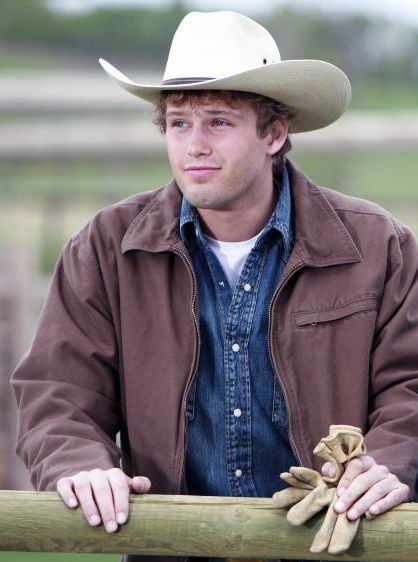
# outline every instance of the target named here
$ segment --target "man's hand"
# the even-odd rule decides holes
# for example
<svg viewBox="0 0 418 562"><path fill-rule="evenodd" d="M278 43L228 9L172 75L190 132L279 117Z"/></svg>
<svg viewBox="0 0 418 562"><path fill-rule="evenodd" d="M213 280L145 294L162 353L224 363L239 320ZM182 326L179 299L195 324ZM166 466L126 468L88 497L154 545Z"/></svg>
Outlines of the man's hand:
<svg viewBox="0 0 418 562"><path fill-rule="evenodd" d="M72 509L80 505L87 520L92 526L96 526L103 522L107 531L111 533L117 530L119 524L127 522L129 511L129 493L145 493L151 488L151 482L147 477L137 476L133 478L128 477L121 469L115 468L107 470L94 469L88 472L80 472L70 477L61 478L57 483L57 490L66 505Z"/></svg>
<svg viewBox="0 0 418 562"><path fill-rule="evenodd" d="M385 512L399 504L409 500L410 490L406 484L401 483L397 477L385 466L377 464L375 460L369 455L364 455L353 459L347 463L346 469L337 486L337 494L339 498L334 507L337 514L347 512L347 518L354 521L367 512L374 516ZM328 462L323 465L322 470L323 475L331 477L335 475L333 463Z"/></svg>

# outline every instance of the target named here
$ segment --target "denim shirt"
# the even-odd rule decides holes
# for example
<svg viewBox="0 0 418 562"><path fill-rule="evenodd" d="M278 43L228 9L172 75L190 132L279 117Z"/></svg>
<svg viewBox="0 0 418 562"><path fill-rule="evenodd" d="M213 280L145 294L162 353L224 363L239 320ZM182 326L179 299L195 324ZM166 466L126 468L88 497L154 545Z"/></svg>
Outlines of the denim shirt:
<svg viewBox="0 0 418 562"><path fill-rule="evenodd" d="M200 495L269 497L276 491L287 486L279 479L279 474L297 463L289 442L287 410L280 383L275 375L268 346L269 307L292 248L292 218L290 189L287 171L284 169L281 185L274 184L279 191L277 206L250 253L235 287L230 287L221 265L204 238L196 210L183 196L180 220L181 237L189 250L196 273L198 294L201 349L195 382L190 391L187 407L186 481L189 493Z"/></svg>

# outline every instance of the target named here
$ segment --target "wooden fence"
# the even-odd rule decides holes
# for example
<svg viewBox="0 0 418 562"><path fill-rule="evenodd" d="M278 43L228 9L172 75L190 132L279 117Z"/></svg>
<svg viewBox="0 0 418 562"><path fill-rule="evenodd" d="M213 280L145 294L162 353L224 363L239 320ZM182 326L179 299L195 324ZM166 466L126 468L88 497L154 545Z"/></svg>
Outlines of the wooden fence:
<svg viewBox="0 0 418 562"><path fill-rule="evenodd" d="M87 73L55 72L40 72L33 74L3 74L0 78L0 161L33 158L58 158L103 157L119 155L134 158L165 154L164 141L157 129L151 122L151 105L125 92L109 80L99 67L96 72ZM295 148L339 151L366 149L412 149L418 146L418 111L359 111L349 112L330 127L293 137ZM159 82L159 77L150 75L148 83Z"/></svg>
<svg viewBox="0 0 418 562"><path fill-rule="evenodd" d="M16 403L9 383L10 375L29 346L33 333L35 321L39 314L40 309L47 290L48 280L42 278L35 270L35 261L36 247L31 250L11 241L7 248L0 245L0 489L27 488L30 484L28 474L22 462L15 454L16 430ZM20 230L16 226L15 237Z"/></svg>
<svg viewBox="0 0 418 562"><path fill-rule="evenodd" d="M309 546L322 521L321 515L302 527L294 527L287 522L285 510L275 508L271 499L154 495L132 496L130 504L130 520L114 534L107 534L103 526L93 528L86 522L80 509L72 510L66 507L55 492L26 492L0 491L0 550L15 551L122 553L148 555L225 557L229 558L304 559L367 561L416 561L418 557L418 504L403 504L371 521L363 520L349 553L342 555L310 554Z"/></svg>

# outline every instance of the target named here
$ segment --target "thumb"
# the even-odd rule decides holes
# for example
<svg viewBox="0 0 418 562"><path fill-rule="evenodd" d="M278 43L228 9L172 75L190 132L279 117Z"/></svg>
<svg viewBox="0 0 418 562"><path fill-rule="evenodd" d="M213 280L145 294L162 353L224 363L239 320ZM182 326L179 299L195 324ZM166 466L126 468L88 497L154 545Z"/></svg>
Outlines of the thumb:
<svg viewBox="0 0 418 562"><path fill-rule="evenodd" d="M325 462L321 469L322 475L326 477L333 478L336 474L336 472L334 464L330 462Z"/></svg>
<svg viewBox="0 0 418 562"><path fill-rule="evenodd" d="M133 493L137 493L139 494L148 492L151 487L151 482L147 477L143 476L136 476L134 477L129 479L129 484L130 488Z"/></svg>

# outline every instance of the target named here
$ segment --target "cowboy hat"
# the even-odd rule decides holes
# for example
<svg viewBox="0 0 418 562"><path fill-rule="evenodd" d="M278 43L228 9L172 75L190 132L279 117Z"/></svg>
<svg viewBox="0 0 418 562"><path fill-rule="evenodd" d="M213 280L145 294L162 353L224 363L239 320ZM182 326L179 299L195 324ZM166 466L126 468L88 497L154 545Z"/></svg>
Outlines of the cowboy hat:
<svg viewBox="0 0 418 562"><path fill-rule="evenodd" d="M111 79L133 95L153 103L158 101L160 93L165 90L233 90L257 93L276 100L290 107L294 113L290 126L290 132L302 132L322 128L337 120L345 110L350 100L351 91L349 79L339 68L327 62L315 60L281 60L280 52L273 38L267 30L250 18L231 11L222 11L209 13L195 12L188 13L181 22L173 38L162 83L155 85L135 83L106 61L99 59L101 65Z"/></svg>

